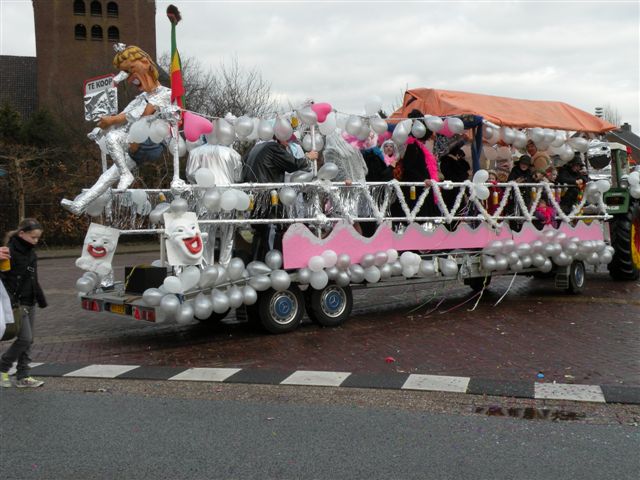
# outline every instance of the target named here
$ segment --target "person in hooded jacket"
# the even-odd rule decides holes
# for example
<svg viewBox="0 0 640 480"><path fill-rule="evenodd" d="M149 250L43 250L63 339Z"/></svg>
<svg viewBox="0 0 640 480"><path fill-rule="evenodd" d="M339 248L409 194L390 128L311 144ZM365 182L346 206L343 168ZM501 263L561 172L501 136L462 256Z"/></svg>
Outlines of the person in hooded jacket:
<svg viewBox="0 0 640 480"><path fill-rule="evenodd" d="M11 269L2 273L2 281L14 305L19 304L22 316L22 323L16 339L0 359L0 387L11 387L8 372L17 360L16 387L40 387L44 382L37 380L30 376L30 355L34 329L36 305L41 308L45 308L47 303L44 293L38 281L37 270L37 256L34 249L43 234L43 227L38 221L32 218L28 218L21 221L16 230L9 232L6 238L6 242L10 252L11 262Z"/></svg>
<svg viewBox="0 0 640 480"><path fill-rule="evenodd" d="M560 207L565 214L569 214L578 202L580 192L589 181L589 177L583 171L585 165L581 158L579 153L576 153L574 158L561 167L558 171L557 180L557 184L563 186L564 190L560 202Z"/></svg>

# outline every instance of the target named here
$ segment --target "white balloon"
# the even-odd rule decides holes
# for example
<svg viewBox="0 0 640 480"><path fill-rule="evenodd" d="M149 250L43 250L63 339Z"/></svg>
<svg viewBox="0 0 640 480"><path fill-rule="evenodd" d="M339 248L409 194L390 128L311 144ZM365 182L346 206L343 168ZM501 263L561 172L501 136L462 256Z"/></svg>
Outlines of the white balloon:
<svg viewBox="0 0 640 480"><path fill-rule="evenodd" d="M178 299L175 295L171 294L166 294L161 300L159 306L160 310L167 316L172 316L176 314L180 308L180 303Z"/></svg>
<svg viewBox="0 0 640 480"><path fill-rule="evenodd" d="M351 263L351 260L349 255L344 253L337 255L336 265L339 268L345 270L348 268Z"/></svg>
<svg viewBox="0 0 640 480"><path fill-rule="evenodd" d="M245 268L243 260L237 257L235 257L230 260L226 270L229 277L231 281L235 281L240 279L243 275Z"/></svg>
<svg viewBox="0 0 640 480"><path fill-rule="evenodd" d="M174 276L168 276L163 280L163 285L167 292L174 294L183 293L184 291L182 283L178 277Z"/></svg>
<svg viewBox="0 0 640 480"><path fill-rule="evenodd" d="M133 123L130 128L128 134L128 139L127 139L129 143L141 143L147 140L149 137L150 132L149 125L146 119L142 119Z"/></svg>
<svg viewBox="0 0 640 480"><path fill-rule="evenodd" d="M243 299L243 303L246 305L252 305L256 303L258 298L258 297L257 293L255 289L248 285L247 285L242 288Z"/></svg>
<svg viewBox="0 0 640 480"><path fill-rule="evenodd" d="M375 264L375 255L371 253L367 253L361 257L359 264L365 269Z"/></svg>
<svg viewBox="0 0 640 480"><path fill-rule="evenodd" d="M170 207L171 214L172 213L174 213L178 215L181 215L186 212L188 208L188 204L186 200L182 198L176 198L171 202Z"/></svg>
<svg viewBox="0 0 640 480"><path fill-rule="evenodd" d="M486 170L482 169L476 172L473 177L473 183L484 183L488 182L489 174Z"/></svg>
<svg viewBox="0 0 640 480"><path fill-rule="evenodd" d="M412 125L411 132L414 137L418 138L422 138L426 133L427 129L425 125L420 121L418 120L414 120Z"/></svg>
<svg viewBox="0 0 640 480"><path fill-rule="evenodd" d="M149 126L149 138L152 142L156 143L160 143L170 134L169 125L165 120L159 119L155 119Z"/></svg>
<svg viewBox="0 0 640 480"><path fill-rule="evenodd" d="M450 131L455 134L459 134L463 133L464 129L464 124L462 120L456 117L448 117L447 121L448 125Z"/></svg>
<svg viewBox="0 0 640 480"><path fill-rule="evenodd" d="M512 145L517 148L520 149L525 148L527 142L527 138L525 133L520 131L515 131L514 139Z"/></svg>
<svg viewBox="0 0 640 480"><path fill-rule="evenodd" d="M371 266L364 269L364 276L365 280L369 283L376 283L380 280L381 276L380 270L375 266Z"/></svg>
<svg viewBox="0 0 640 480"><path fill-rule="evenodd" d="M235 131L233 126L229 122L222 118L219 118L216 122L215 132L218 142L223 145L227 146L232 144L235 140Z"/></svg>
<svg viewBox="0 0 640 480"><path fill-rule="evenodd" d="M200 279L200 269L196 266L192 265L184 268L182 272L178 277L182 286L184 292L188 291L197 286ZM171 292L174 293L179 293L177 292Z"/></svg>
<svg viewBox="0 0 640 480"><path fill-rule="evenodd" d="M348 119L345 125L345 130L350 134L356 136L360 132L363 123L361 117L355 115L351 115Z"/></svg>
<svg viewBox="0 0 640 480"><path fill-rule="evenodd" d="M286 271L282 270L275 270L270 273L272 288L278 291L283 291L288 289L291 283L291 280L289 275Z"/></svg>
<svg viewBox="0 0 640 480"><path fill-rule="evenodd" d="M274 132L277 139L283 142L288 141L291 137L293 133L293 129L290 122L285 118L281 117L277 117L274 127Z"/></svg>
<svg viewBox="0 0 640 480"><path fill-rule="evenodd" d="M194 176L197 185L203 187L207 188L214 187L216 183L215 182L215 175L210 169L206 168L201 168L196 171Z"/></svg>
<svg viewBox="0 0 640 480"><path fill-rule="evenodd" d="M235 309L240 307L244 302L244 296L241 290L236 286L232 286L227 292L227 296L229 300L229 307Z"/></svg>
<svg viewBox="0 0 640 480"><path fill-rule="evenodd" d="M388 258L388 263L392 263L396 261L398 258L398 254L397 250L393 249L389 249L386 251Z"/></svg>
<svg viewBox="0 0 640 480"><path fill-rule="evenodd" d="M328 277L326 271L313 271L310 278L310 283L311 287L317 290L320 290L327 286L328 281Z"/></svg>
<svg viewBox="0 0 640 480"><path fill-rule="evenodd" d="M329 162L324 164L318 171L317 176L319 179L326 180L332 180L336 177L339 172L338 166L334 163Z"/></svg>
<svg viewBox="0 0 640 480"><path fill-rule="evenodd" d="M201 288L205 288L213 286L218 276L218 269L214 266L206 266L200 275L200 278L198 284Z"/></svg>
<svg viewBox="0 0 640 480"><path fill-rule="evenodd" d="M228 311L230 307L229 299L227 295L223 292L215 288L211 293L211 297L213 309L214 313L222 314Z"/></svg>
<svg viewBox="0 0 640 480"><path fill-rule="evenodd" d="M451 259L447 259L439 258L438 260L439 264L439 268L441 272L442 272L444 276L449 277L456 276L458 272L458 267L457 262Z"/></svg>
<svg viewBox="0 0 640 480"><path fill-rule="evenodd" d="M442 129L444 125L444 121L440 117L434 116L430 116L426 118L426 123L429 130L433 132L438 132Z"/></svg>
<svg viewBox="0 0 640 480"><path fill-rule="evenodd" d="M235 127L236 132L237 136L241 139L245 139L253 132L254 128L254 123L252 119L248 117L243 115L236 120Z"/></svg>
<svg viewBox="0 0 640 480"><path fill-rule="evenodd" d="M321 256L313 256L309 259L308 264L308 268L313 272L317 272L322 271L325 267L325 262L323 257Z"/></svg>
<svg viewBox="0 0 640 480"><path fill-rule="evenodd" d="M267 266L273 270L280 269L283 264L283 259L282 254L278 249L273 249L268 252L265 256L265 262Z"/></svg>
<svg viewBox="0 0 640 480"><path fill-rule="evenodd" d="M221 195L222 197L220 190L213 188L214 189L209 189L205 191L203 198L203 205L209 210L215 212L219 211L220 207Z"/></svg>
<svg viewBox="0 0 640 480"><path fill-rule="evenodd" d="M199 319L204 320L208 319L211 315L213 311L213 305L212 301L210 297L200 292L194 300L193 304L194 312L194 316Z"/></svg>
<svg viewBox="0 0 640 480"><path fill-rule="evenodd" d="M609 190L611 186L609 181L605 179L599 179L601 180L597 180L596 185L597 189L600 193L604 193L608 191Z"/></svg>
<svg viewBox="0 0 640 480"><path fill-rule="evenodd" d="M250 206L251 200L248 194L241 190L235 190L236 202L235 208L240 211L244 211L248 210Z"/></svg>
<svg viewBox="0 0 640 480"><path fill-rule="evenodd" d="M259 138L265 141L270 140L274 137L274 132L273 127L270 120L265 119L260 119L257 130Z"/></svg>
<svg viewBox="0 0 640 480"><path fill-rule="evenodd" d="M476 196L479 200L486 200L490 195L490 191L488 187L484 185L478 184L477 183L474 187Z"/></svg>
<svg viewBox="0 0 640 480"><path fill-rule="evenodd" d="M357 264L353 264L349 267L349 271L351 275L351 279L353 283L362 283L364 280L364 269L361 265Z"/></svg>
<svg viewBox="0 0 640 480"><path fill-rule="evenodd" d="M223 210L228 211L233 210L236 206L237 201L237 197L234 189L227 189L222 195L220 201L220 206Z"/></svg>
<svg viewBox="0 0 640 480"><path fill-rule="evenodd" d="M328 268L335 266L337 262L338 257L335 251L331 250L324 250L326 251L322 252L321 256L324 260L325 263L325 267Z"/></svg>
<svg viewBox="0 0 640 480"><path fill-rule="evenodd" d="M159 306L164 294L156 288L149 288L144 291L142 298L144 303L150 306Z"/></svg>
<svg viewBox="0 0 640 480"><path fill-rule="evenodd" d="M187 152L187 146L184 139L180 136L178 138L177 150L178 148L178 155L179 157L183 157ZM169 150L172 154L175 153L176 146L176 142L175 138L172 138L169 143Z"/></svg>
<svg viewBox="0 0 640 480"><path fill-rule="evenodd" d="M286 206L290 206L294 204L297 198L297 194L293 188L289 187L282 187L278 193L278 196L282 204Z"/></svg>

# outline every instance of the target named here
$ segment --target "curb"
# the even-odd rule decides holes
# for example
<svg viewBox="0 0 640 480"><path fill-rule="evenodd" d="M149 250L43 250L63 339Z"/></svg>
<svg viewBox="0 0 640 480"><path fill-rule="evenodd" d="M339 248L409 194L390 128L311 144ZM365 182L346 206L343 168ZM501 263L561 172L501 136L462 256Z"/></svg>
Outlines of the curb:
<svg viewBox="0 0 640 480"><path fill-rule="evenodd" d="M315 386L427 391L537 399L560 400L600 403L640 404L640 386L566 384L519 381L506 381L467 377L396 373L380 374L370 374L346 372L296 370L292 371L273 371L258 369L220 368L197 368L127 365L81 364L33 363L31 373L37 376L91 378L213 382L228 383Z"/></svg>
<svg viewBox="0 0 640 480"><path fill-rule="evenodd" d="M80 256L82 249L81 244L79 247L66 249L54 250L37 250L38 260L49 260L53 259L76 258ZM141 253L148 253L159 252L159 246L142 245L140 246L132 246L128 248L125 245L115 252L115 255L121 255Z"/></svg>

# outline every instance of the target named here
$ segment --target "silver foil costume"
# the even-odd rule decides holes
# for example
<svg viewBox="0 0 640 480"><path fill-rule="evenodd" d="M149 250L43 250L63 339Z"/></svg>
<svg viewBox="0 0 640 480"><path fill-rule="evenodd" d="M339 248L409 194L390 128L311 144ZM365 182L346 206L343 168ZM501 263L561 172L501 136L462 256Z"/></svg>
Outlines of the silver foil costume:
<svg viewBox="0 0 640 480"><path fill-rule="evenodd" d="M125 123L112 127L104 133L106 148L114 163L107 171L103 173L91 188L72 201L65 199L61 202L62 206L75 214L81 214L89 204L103 194L118 181L117 189L127 189L134 179L131 171L136 165L128 154L128 134L131 124L140 119L148 103L153 105L158 111L170 105L171 90L163 85L150 92L143 92L130 102L123 111L126 118Z"/></svg>
<svg viewBox="0 0 640 480"><path fill-rule="evenodd" d="M340 133L336 131L327 136L323 153L325 163L333 163L337 165L339 170L337 175L333 180L337 182L342 182L350 179L352 183L365 185L368 171L365 161L360 151L345 140ZM367 214L363 211L366 204L359 188L345 188L340 191L342 206L333 206L334 209L352 217L356 217L362 214Z"/></svg>
<svg viewBox="0 0 640 480"><path fill-rule="evenodd" d="M224 186L240 182L242 175L242 162L240 154L230 147L219 145L213 145L205 144L190 151L186 167L186 177L189 182L195 183L195 172L201 168L205 168L213 173L216 186ZM216 234L220 239L220 250L218 262L224 266L228 265L233 253L235 229L233 225L206 224L201 226L203 231L209 234L204 247L203 260L211 266L215 261L215 244ZM210 213L205 211L198 213L201 218L221 218L227 213Z"/></svg>

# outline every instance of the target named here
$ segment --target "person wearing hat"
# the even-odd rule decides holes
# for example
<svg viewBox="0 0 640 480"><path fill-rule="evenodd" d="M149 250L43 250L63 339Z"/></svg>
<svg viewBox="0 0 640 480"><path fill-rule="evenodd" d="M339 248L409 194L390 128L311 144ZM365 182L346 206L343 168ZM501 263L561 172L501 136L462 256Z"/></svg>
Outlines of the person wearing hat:
<svg viewBox="0 0 640 480"><path fill-rule="evenodd" d="M561 167L558 171L557 184L567 187L561 199L560 204L562 210L565 214L569 214L578 200L579 192L589 180L589 177L582 172L585 165L579 153L575 154L574 158Z"/></svg>
<svg viewBox="0 0 640 480"><path fill-rule="evenodd" d="M467 162L465 153L462 149L465 143L465 139L458 139L450 144L448 153L440 159L440 170L443 176L444 180L448 180L454 182L463 182L469 179L470 164ZM441 193L444 202L450 211L459 193L459 188L455 188L450 190L443 190Z"/></svg>
<svg viewBox="0 0 640 480"><path fill-rule="evenodd" d="M522 155L516 163L509 174L508 181L515 181L518 183L532 183L533 181L532 174L530 168L532 164L532 158L528 155Z"/></svg>

